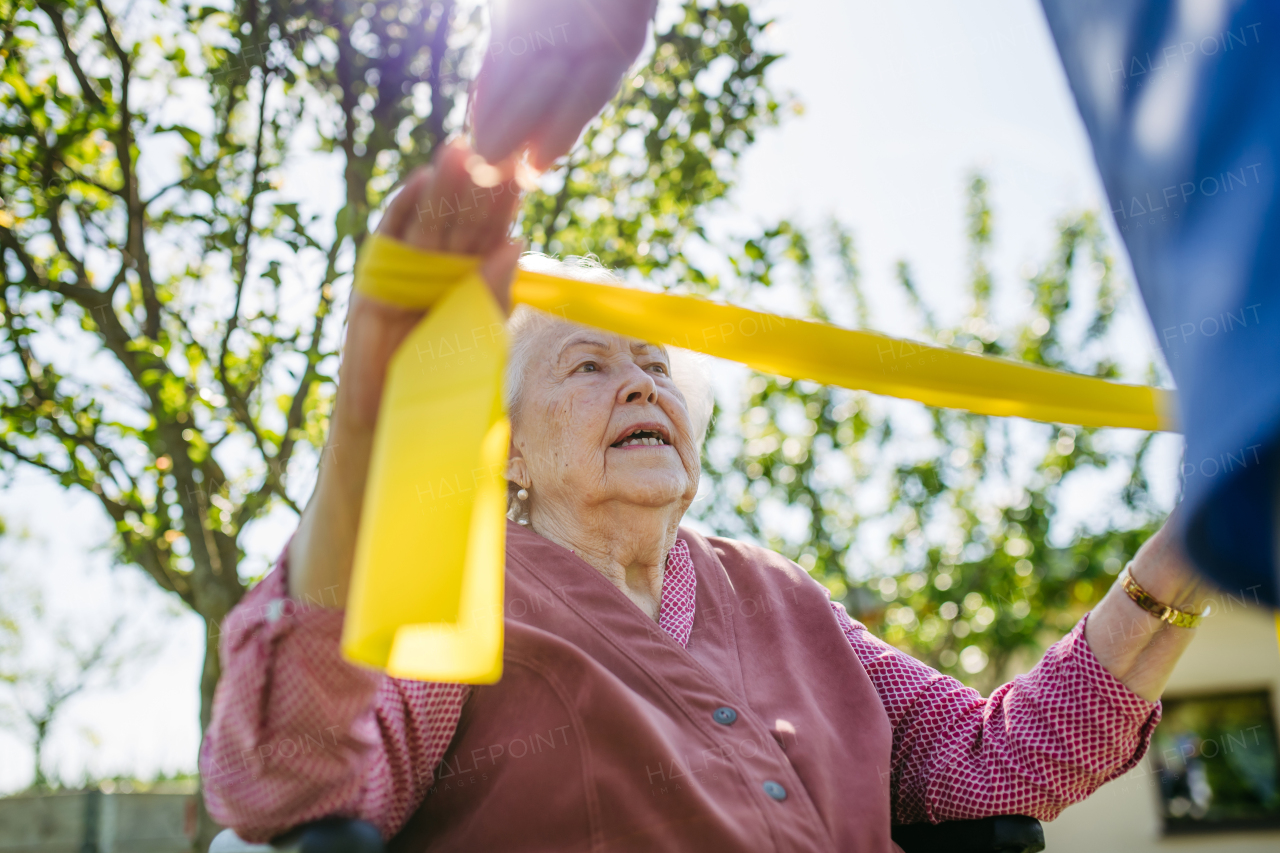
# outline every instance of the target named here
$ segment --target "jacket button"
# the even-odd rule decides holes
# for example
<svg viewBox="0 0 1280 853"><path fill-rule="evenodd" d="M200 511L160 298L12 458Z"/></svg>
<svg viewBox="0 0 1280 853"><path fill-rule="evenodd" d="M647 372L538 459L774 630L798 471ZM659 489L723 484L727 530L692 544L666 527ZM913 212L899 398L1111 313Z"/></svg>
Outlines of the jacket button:
<svg viewBox="0 0 1280 853"><path fill-rule="evenodd" d="M784 787L780 784L771 780L763 783L763 788L766 794L775 800L780 802L786 799L787 793Z"/></svg>
<svg viewBox="0 0 1280 853"><path fill-rule="evenodd" d="M716 723L727 726L733 724L737 718L737 714L735 710L727 706L723 706L716 709L713 713L713 718Z"/></svg>

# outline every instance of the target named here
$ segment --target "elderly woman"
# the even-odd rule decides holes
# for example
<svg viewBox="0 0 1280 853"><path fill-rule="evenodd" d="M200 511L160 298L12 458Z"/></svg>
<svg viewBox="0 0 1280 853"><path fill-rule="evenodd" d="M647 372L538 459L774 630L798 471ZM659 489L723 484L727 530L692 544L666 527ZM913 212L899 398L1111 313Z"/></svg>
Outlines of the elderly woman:
<svg viewBox="0 0 1280 853"><path fill-rule="evenodd" d="M509 390L511 514L507 543L504 675L496 685L476 686L398 680L345 662L339 654L340 627L379 400L388 359L421 315L353 296L338 396L316 490L278 567L249 594L224 624L223 673L202 758L206 797L213 816L251 840L267 839L299 823L334 814L367 818L400 850L895 850L890 825L1018 813L1049 819L1139 762L1160 714L1160 691L1194 631L1160 620L1118 586L1029 672L985 698L872 636L799 567L760 546L700 535L680 525L699 485L699 445L710 413L694 381L663 348L520 309L513 318ZM422 249L482 255L485 280L503 305L520 250L506 239L518 200L510 193L473 192L472 173L488 186L507 178L455 143L409 182L384 215L382 232ZM1163 530L1137 552L1129 572L1153 599L1187 611L1200 610L1200 585ZM475 210L447 221L421 215L435 198L475 198Z"/></svg>

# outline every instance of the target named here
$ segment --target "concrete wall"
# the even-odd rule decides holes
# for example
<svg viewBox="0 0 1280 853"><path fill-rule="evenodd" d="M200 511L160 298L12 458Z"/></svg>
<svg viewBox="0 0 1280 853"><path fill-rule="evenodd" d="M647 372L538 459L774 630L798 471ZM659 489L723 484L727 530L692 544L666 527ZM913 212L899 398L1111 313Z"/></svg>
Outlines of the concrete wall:
<svg viewBox="0 0 1280 853"><path fill-rule="evenodd" d="M192 845L188 833L192 823L194 800L190 794L155 793L107 794L94 791L0 798L0 853L86 853L86 839L96 842L96 853L189 853Z"/></svg>
<svg viewBox="0 0 1280 853"><path fill-rule="evenodd" d="M1044 824L1048 853L1067 853L1071 851L1145 853L1276 853L1280 850L1280 830L1261 832L1231 832L1162 838L1158 786L1149 755L1137 769L1103 787L1085 802L1067 809L1058 820ZM1225 600L1198 630L1198 635L1180 662L1165 692L1166 698L1210 692L1267 688L1271 691L1273 712L1280 709L1280 658L1273 615L1261 609Z"/></svg>

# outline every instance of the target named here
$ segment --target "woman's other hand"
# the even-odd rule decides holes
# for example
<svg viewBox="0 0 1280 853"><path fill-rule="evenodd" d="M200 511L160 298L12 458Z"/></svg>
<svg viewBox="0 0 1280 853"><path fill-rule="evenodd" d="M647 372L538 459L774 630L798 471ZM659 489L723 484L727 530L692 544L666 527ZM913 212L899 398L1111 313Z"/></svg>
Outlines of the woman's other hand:
<svg viewBox="0 0 1280 853"><path fill-rule="evenodd" d="M380 402L391 357L423 315L354 292L349 310L336 400L316 488L289 549L289 590L296 597L306 595L317 601L345 603ZM509 290L522 246L508 237L520 201L512 160L491 166L460 140L440 149L431 166L417 169L388 206L377 232L425 251L459 253L480 257L482 275L503 310L509 310Z"/></svg>
<svg viewBox="0 0 1280 853"><path fill-rule="evenodd" d="M1134 693L1149 701L1158 700L1179 658L1194 637L1196 630L1168 625L1134 603L1117 582L1093 610L1085 627L1086 640L1098 661ZM1131 576L1158 601L1183 610L1200 614L1212 589L1194 569L1179 544L1177 533L1178 514L1176 510L1160 530L1139 548L1129 569Z"/></svg>

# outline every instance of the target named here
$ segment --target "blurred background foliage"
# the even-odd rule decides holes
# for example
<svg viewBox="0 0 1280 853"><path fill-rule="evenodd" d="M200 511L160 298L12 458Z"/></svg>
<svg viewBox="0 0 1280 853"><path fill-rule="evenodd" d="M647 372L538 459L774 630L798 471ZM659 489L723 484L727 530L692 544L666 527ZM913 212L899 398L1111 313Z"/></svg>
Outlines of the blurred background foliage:
<svg viewBox="0 0 1280 853"><path fill-rule="evenodd" d="M465 122L466 94L483 56L486 20L480 1L231 0L216 6L165 0L0 0L0 462L8 478L21 468L36 469L97 502L114 526L117 563L138 567L207 621L210 641L201 684L203 726L220 672L216 651L220 622L254 579L244 565L247 532L273 512L296 512L309 494L327 423L353 259L389 192ZM699 519L724 534L754 538L794 558L887 639L949 672L982 683L1020 652L1070 626L1158 520L1140 466L1146 442L1129 447L1096 431L1022 424L901 404L767 376L749 376L740 394L723 396L710 441ZM734 187L739 156L768 128L802 106L769 83L768 24L743 3L690 0L663 4L651 49L573 154L526 201L519 227L533 251L597 255L605 264L665 286L751 303L763 294L789 293L796 315L876 325L859 285L854 237L843 226L779 221L731 236L708 227ZM1026 284L1027 317L1015 327L998 328L989 315L993 284L986 260L993 228L985 184L976 176L969 190L972 311L957 327L939 325L903 262L897 281L918 314L920 339L1101 375L1115 375L1105 336L1116 298L1111 258L1091 214L1064 220L1056 252ZM1061 484L1085 466L1127 471L1119 526L1087 531L1051 531ZM1065 320L1087 292L1092 318L1081 328ZM910 369L911 353L887 354L886 369ZM215 829L202 810L199 837L206 843ZM914 422L929 439L906 439Z"/></svg>
<svg viewBox="0 0 1280 853"><path fill-rule="evenodd" d="M1152 435L1029 423L877 399L870 395L755 373L746 380L739 407L717 411L703 467L712 484L694 511L704 522L728 535L751 537L797 561L878 635L931 665L988 691L1018 668L1027 669L1045 646L1059 638L1103 595L1126 561L1164 519L1152 497L1142 464ZM994 227L985 178L974 174L967 187L969 311L957 325L940 326L903 260L896 281L916 314L919 340L1111 379L1119 375L1107 333L1118 299L1114 260L1093 212L1062 219L1053 254L1021 284L1023 318L1001 328L989 316L994 283L987 262ZM738 290L769 288L779 278L793 285L804 317L830 319L829 302L850 303L858 324L874 327L860 284L852 236L836 222L815 235L785 221L745 247ZM1066 529L1058 517L1063 484L1083 468L1107 474L1090 482L1094 506L1115 506L1102 527ZM885 371L909 370L928 355L909 344L880 354ZM1114 481L1117 471L1124 485L1110 494L1096 484ZM819 287L822 255L833 274Z"/></svg>

